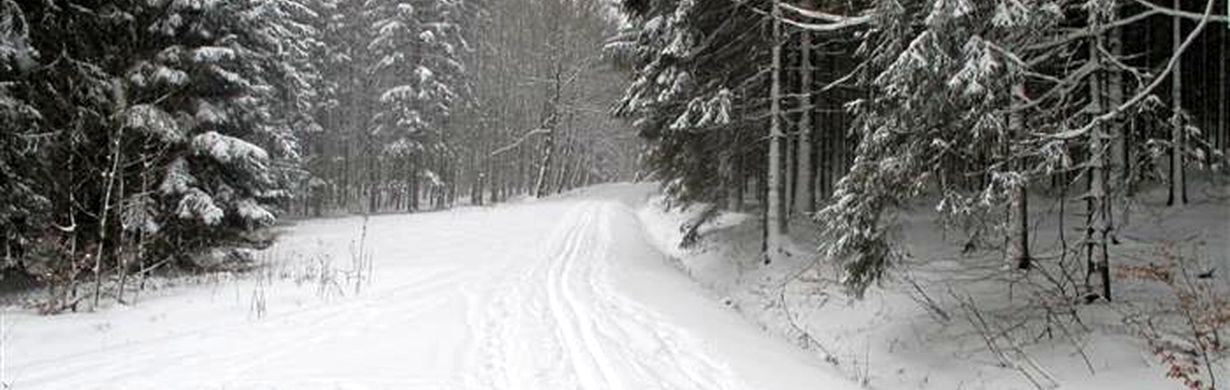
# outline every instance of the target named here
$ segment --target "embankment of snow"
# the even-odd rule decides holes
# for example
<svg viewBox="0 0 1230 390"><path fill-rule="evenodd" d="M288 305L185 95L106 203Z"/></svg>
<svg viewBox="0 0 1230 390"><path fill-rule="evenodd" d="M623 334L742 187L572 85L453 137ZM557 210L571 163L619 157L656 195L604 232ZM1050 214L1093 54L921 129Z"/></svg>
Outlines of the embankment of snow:
<svg viewBox="0 0 1230 390"><path fill-rule="evenodd" d="M815 258L813 249L819 246L817 227L802 218L791 223L794 249L787 261L767 266L760 263L761 227L755 214L725 213L701 230L702 242L694 248L680 249L681 226L702 210L665 210L657 198L637 213L663 252L670 254L690 277L768 331L808 349L860 383L876 389L1030 389L1039 388L1086 389L1181 389L1181 383L1167 377L1167 369L1128 320L1134 316L1162 316L1173 303L1173 293L1154 283L1115 276L1116 302L1090 304L1047 301L1054 297L1036 292L1050 289L1038 274L1022 275L1012 272L997 252L961 253L961 232L946 232L928 207L897 216L911 262L894 270L890 279L868 291L863 300L850 299L839 286L836 265ZM1119 244L1111 247L1113 265L1145 265L1158 262L1158 247L1167 246L1200 264L1217 270L1213 288L1230 287L1230 205L1225 198L1197 196L1186 208L1168 208L1154 201L1165 196L1154 192L1140 194L1119 233ZM1080 205L1071 202L1061 228L1056 199L1035 199L1035 255L1044 260L1060 250L1057 232L1065 231L1070 242L1079 241ZM1215 367L1222 382L1230 381L1230 367Z"/></svg>

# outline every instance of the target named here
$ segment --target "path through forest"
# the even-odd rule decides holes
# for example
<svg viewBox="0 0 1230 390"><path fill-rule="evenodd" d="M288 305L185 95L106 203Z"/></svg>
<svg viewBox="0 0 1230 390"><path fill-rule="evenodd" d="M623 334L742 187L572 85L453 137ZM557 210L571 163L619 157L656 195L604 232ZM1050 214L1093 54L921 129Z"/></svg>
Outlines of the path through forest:
<svg viewBox="0 0 1230 390"><path fill-rule="evenodd" d="M372 217L368 225L368 249L374 253L374 278L362 291L325 298L317 284L285 276L266 282L236 282L188 287L136 305L98 313L43 317L12 313L5 320L4 381L15 389L157 388L262 389L832 389L856 388L784 340L772 339L717 302L678 271L655 249L635 213L652 187L613 184L553 200L434 213ZM301 259L280 267L291 270L330 258L341 258L357 236L360 218L300 222L278 246L280 256ZM258 297L264 314L253 316L254 297Z"/></svg>

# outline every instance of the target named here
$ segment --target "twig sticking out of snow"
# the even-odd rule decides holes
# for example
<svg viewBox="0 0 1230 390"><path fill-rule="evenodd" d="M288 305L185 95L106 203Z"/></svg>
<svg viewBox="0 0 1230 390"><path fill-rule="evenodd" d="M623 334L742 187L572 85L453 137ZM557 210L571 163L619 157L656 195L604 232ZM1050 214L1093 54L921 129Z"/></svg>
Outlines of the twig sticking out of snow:
<svg viewBox="0 0 1230 390"><path fill-rule="evenodd" d="M1059 384L1052 374L1043 368L1021 348L1020 344L1014 341L1009 333L995 327L988 322L972 297L967 294L963 297L950 289L949 292L966 312L966 318L982 337L988 348L999 360L1006 367L1011 368L1017 371L1039 390L1046 390L1058 388ZM1003 345L996 338L1004 338Z"/></svg>

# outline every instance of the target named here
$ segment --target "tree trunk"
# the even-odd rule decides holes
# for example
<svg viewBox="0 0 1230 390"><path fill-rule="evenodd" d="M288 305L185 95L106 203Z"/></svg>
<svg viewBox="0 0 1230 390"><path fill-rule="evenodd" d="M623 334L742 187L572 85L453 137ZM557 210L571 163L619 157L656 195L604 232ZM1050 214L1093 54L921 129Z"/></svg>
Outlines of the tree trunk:
<svg viewBox="0 0 1230 390"><path fill-rule="evenodd" d="M378 193L379 191L379 179L378 175L379 165L378 159L375 156L373 139L372 141L369 136L366 147L368 163L366 167L367 179L367 207L368 213L378 212L379 207Z"/></svg>
<svg viewBox="0 0 1230 390"><path fill-rule="evenodd" d="M1111 229L1107 215L1107 180L1105 142L1108 137L1106 124L1097 124L1089 134L1088 145L1089 173L1088 211L1091 217L1086 219L1090 225L1086 227L1087 235L1086 240L1087 258L1091 259L1101 280L1102 297L1107 300L1111 300L1111 289L1109 273L1109 259L1107 251L1107 235ZM1090 94L1092 111L1096 116L1105 112L1100 76L1096 73L1090 77ZM1090 50L1091 61L1100 62L1101 55L1096 48ZM1101 45L1101 38L1095 40L1095 45Z"/></svg>
<svg viewBox="0 0 1230 390"><path fill-rule="evenodd" d="M550 129L545 138L542 149L542 157L540 162L534 189L534 196L540 198L547 195L549 167L553 164L554 157L555 129Z"/></svg>
<svg viewBox="0 0 1230 390"><path fill-rule="evenodd" d="M796 158L795 152L797 143L794 134L786 133L783 142L783 148L784 152L782 158L783 180L782 191L783 203L782 207L783 211L783 219L788 220L792 217L794 209L794 198ZM783 120L782 124L784 133L786 132L785 125L788 122ZM783 80L783 90L789 83ZM783 111L791 109L788 107L783 107Z"/></svg>
<svg viewBox="0 0 1230 390"><path fill-rule="evenodd" d="M1171 73L1172 86L1171 97L1172 101L1171 134L1169 189L1167 205L1181 205L1187 202L1184 173L1185 125L1182 114L1182 58L1176 60L1176 64ZM1172 34L1173 44L1172 51L1176 51L1182 45L1182 18L1175 15L1172 19ZM1182 4L1181 0L1174 0L1174 8L1179 10ZM1174 53L1177 57L1180 53Z"/></svg>
<svg viewBox="0 0 1230 390"><path fill-rule="evenodd" d="M783 237L786 233L785 204L782 160L783 144L786 138L782 128L781 95L782 55L782 33L780 0L773 0L772 19L773 40L772 55L772 76L770 96L771 108L768 160L766 177L767 187L765 257L764 262L768 264L781 257Z"/></svg>
<svg viewBox="0 0 1230 390"><path fill-rule="evenodd" d="M567 141L562 148L559 165L554 192L559 193L566 191L568 177L571 173L572 166L571 161L572 161L571 148L569 147Z"/></svg>
<svg viewBox="0 0 1230 390"><path fill-rule="evenodd" d="M1012 201L1014 210L1009 213L1012 218L1012 228L1014 232L1012 239L1012 250L1011 255L1018 269L1030 269L1032 265L1032 258L1029 245L1028 180L1016 190ZM1024 111L1013 111L1009 116L1009 129L1013 138L1024 137L1025 133ZM1021 100L1025 93L1025 85L1019 83L1012 86L1012 98L1014 108L1024 104ZM1016 164L1019 169L1025 169L1027 165L1023 160ZM1011 146L1005 146L1008 150L1011 154Z"/></svg>
<svg viewBox="0 0 1230 390"><path fill-rule="evenodd" d="M745 197L746 189L748 184L743 161L743 153L737 153L734 159L733 175L734 187L731 195L733 198L732 209L736 211L740 211L744 209Z"/></svg>
<svg viewBox="0 0 1230 390"><path fill-rule="evenodd" d="M420 168L420 164L421 158L419 153L416 153L411 157L411 161L407 179L409 184L409 212L415 212L420 210L420 182L418 173Z"/></svg>
<svg viewBox="0 0 1230 390"><path fill-rule="evenodd" d="M1114 208L1116 204L1126 205L1125 198L1127 193L1124 188L1129 180L1127 157L1127 142L1125 132L1126 124L1121 121L1115 121L1108 124L1109 157L1105 159L1108 170L1106 177L1106 199L1104 208L1108 222L1107 229L1112 241L1117 243L1115 228L1116 221ZM1107 108L1119 107L1125 100L1124 73L1119 69L1111 65L1107 75L1106 92ZM1110 54L1117 60L1122 60L1123 44L1121 30L1115 29L1109 33ZM1119 15L1118 7L1111 15ZM1125 206L1121 212L1127 212Z"/></svg>
<svg viewBox="0 0 1230 390"><path fill-rule="evenodd" d="M797 163L795 184L797 188L794 204L796 211L803 214L809 214L816 211L815 184L812 175L814 169L812 157L812 143L813 125L812 118L814 111L812 95L813 73L813 66L811 50L812 42L812 35L808 30L799 31L800 37L800 53L801 57L800 74L800 100L801 112L799 120L799 132L797 158ZM804 0L802 6L806 9L813 9L815 5L814 0Z"/></svg>
<svg viewBox="0 0 1230 390"><path fill-rule="evenodd" d="M106 246L108 238L108 224L111 214L113 195L122 164L122 142L124 126L117 121L115 125L116 129L112 141L113 150L110 161L111 165L105 176L106 180L102 201L98 215L99 223L98 239L94 261L93 270L95 281L93 300L93 307L97 308L100 302L101 292L103 259L106 255ZM123 113L127 108L127 92L124 87L124 82L116 78L112 83L113 92L116 103L116 113Z"/></svg>
<svg viewBox="0 0 1230 390"><path fill-rule="evenodd" d="M542 157L534 187L534 196L540 198L546 195L549 184L549 170L555 159L556 140L559 124L559 118L562 88L562 69L560 64L555 63L553 72L554 76L553 92L544 109L544 118L542 122L548 131L543 145Z"/></svg>
<svg viewBox="0 0 1230 390"><path fill-rule="evenodd" d="M1230 31L1222 29L1220 33L1222 38L1221 41L1219 64L1219 89L1217 101L1218 107L1215 111L1218 113L1218 127L1219 141L1216 149L1223 153L1223 159L1230 150L1230 88L1227 87L1230 83L1230 70L1227 65L1230 60ZM1230 3L1227 6L1227 13L1230 13Z"/></svg>

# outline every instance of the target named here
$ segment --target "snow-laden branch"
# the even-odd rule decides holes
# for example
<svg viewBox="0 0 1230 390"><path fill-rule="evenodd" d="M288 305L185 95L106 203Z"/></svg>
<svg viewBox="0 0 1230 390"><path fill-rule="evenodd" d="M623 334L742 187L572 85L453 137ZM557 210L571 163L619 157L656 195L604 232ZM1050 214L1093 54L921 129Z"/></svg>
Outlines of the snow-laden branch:
<svg viewBox="0 0 1230 390"><path fill-rule="evenodd" d="M1125 103L1103 114L1096 117L1084 126L1080 128L1048 136L1051 138L1065 140L1074 139L1084 135L1100 124L1112 120L1123 112L1147 98L1172 74L1182 55L1195 41L1213 18L1212 14L1216 0L1209 0L1202 17L1194 30L1189 34L1175 51L1159 77Z"/></svg>
<svg viewBox="0 0 1230 390"><path fill-rule="evenodd" d="M823 32L830 32L859 26L871 23L873 19L870 15L856 16L848 16L832 14L813 10L808 10L784 3L779 3L782 8L811 19L821 21L821 23L807 22L803 22L791 19L784 16L780 18L783 23L805 30ZM769 17L775 17L764 11L749 6L754 13Z"/></svg>
<svg viewBox="0 0 1230 390"><path fill-rule="evenodd" d="M869 23L872 19L868 16L864 16L852 17L827 13L815 10L804 9L787 3L781 3L780 6L784 9L812 19L814 19L828 23L830 25L844 25L851 26Z"/></svg>
<svg viewBox="0 0 1230 390"><path fill-rule="evenodd" d="M827 23L807 23L795 21L788 18L782 18L783 22L789 25L810 31L829 32L836 31L859 26L870 23L872 19L868 16L861 16L859 17L849 17L837 22Z"/></svg>

